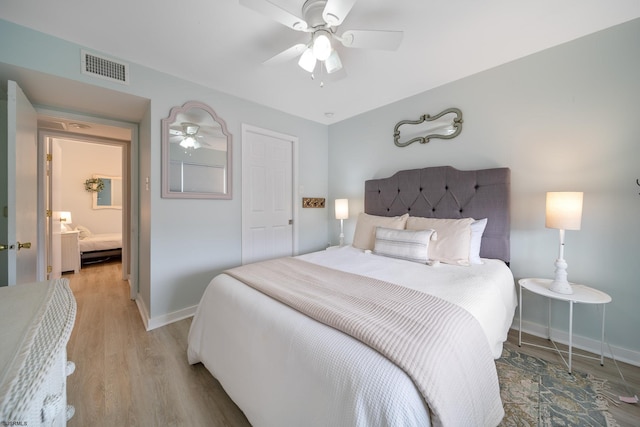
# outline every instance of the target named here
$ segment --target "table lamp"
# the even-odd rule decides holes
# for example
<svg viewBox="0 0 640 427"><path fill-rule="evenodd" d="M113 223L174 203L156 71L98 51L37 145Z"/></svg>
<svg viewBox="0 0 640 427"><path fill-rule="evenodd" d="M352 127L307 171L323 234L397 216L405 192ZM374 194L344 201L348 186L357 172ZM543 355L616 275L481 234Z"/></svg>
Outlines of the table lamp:
<svg viewBox="0 0 640 427"><path fill-rule="evenodd" d="M564 258L564 246L565 230L580 230L581 224L583 197L583 192L548 192L546 195L546 228L559 229L560 243L559 254L558 258L555 262L555 277L549 288L551 291L563 294L573 294L573 289L567 279L567 264Z"/></svg>
<svg viewBox="0 0 640 427"><path fill-rule="evenodd" d="M66 231L65 223L66 224L68 225L72 223L71 213L66 211L61 211L59 212L61 228L62 231Z"/></svg>
<svg viewBox="0 0 640 427"><path fill-rule="evenodd" d="M335 213L336 219L340 219L340 235L339 237L340 241L339 245L341 248L344 244L343 219L348 219L348 199L335 199Z"/></svg>

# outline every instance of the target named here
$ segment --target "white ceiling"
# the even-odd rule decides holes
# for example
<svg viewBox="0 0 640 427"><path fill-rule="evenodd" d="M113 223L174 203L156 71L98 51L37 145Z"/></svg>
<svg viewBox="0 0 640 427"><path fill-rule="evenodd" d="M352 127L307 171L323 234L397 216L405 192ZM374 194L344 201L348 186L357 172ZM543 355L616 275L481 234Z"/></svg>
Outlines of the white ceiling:
<svg viewBox="0 0 640 427"><path fill-rule="evenodd" d="M326 80L323 88L293 61L275 66L266 66L261 63L294 44L307 41L308 35L294 31L238 4L238 0L114 0L99 2L80 0L0 0L0 18L73 42L117 59L139 64L298 116L321 123L330 124L573 39L640 17L640 0L539 0L535 1L479 0L359 0L337 33L350 29L404 30L404 38L399 50L392 52L338 47L347 75L336 81ZM299 16L303 0L271 0L276 4Z"/></svg>

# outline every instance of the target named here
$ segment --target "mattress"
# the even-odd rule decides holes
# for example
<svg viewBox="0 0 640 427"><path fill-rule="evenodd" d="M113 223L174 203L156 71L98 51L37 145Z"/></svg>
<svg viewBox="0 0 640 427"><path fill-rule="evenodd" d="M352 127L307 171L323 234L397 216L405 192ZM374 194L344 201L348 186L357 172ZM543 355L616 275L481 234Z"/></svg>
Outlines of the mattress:
<svg viewBox="0 0 640 427"><path fill-rule="evenodd" d="M221 383L229 395L239 406L254 426L316 425L348 425L375 426L394 425L421 426L430 425L429 408L406 373L375 351L353 338L307 317L226 275L222 274L214 278L206 290L193 321L189 336L188 358L190 363L202 362ZM516 293L512 274L503 261L485 259L484 264L465 267L442 264L436 267L378 256L350 247L344 247L300 256L303 260L337 269L378 279L430 293L465 309L477 319L483 330L494 357L499 358L516 306Z"/></svg>
<svg viewBox="0 0 640 427"><path fill-rule="evenodd" d="M105 233L103 234L94 234L83 239L79 240L80 252L102 251L106 250L122 248L122 233Z"/></svg>

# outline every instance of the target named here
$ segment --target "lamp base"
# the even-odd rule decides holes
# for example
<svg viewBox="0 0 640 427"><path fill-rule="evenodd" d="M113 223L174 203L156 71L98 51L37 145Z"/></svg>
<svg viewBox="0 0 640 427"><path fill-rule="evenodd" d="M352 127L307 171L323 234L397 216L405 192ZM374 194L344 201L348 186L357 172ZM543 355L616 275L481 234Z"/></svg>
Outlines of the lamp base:
<svg viewBox="0 0 640 427"><path fill-rule="evenodd" d="M554 280L551 284L549 288L552 291L558 293L567 295L572 294L573 294L573 289L570 283L568 282L563 282Z"/></svg>
<svg viewBox="0 0 640 427"><path fill-rule="evenodd" d="M573 289L571 285L567 279L567 270L566 272L567 265L566 261L562 258L558 258L555 263L555 277L549 288L551 291L562 294L573 294Z"/></svg>

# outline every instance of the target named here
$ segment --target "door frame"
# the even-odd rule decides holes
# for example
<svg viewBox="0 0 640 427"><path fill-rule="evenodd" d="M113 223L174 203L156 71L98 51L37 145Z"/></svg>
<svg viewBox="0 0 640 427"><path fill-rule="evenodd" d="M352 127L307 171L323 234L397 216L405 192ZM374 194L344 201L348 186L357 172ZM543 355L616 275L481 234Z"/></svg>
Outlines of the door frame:
<svg viewBox="0 0 640 427"><path fill-rule="evenodd" d="M242 190L242 243L241 258L244 265L246 250L244 246L246 229L248 225L249 221L248 203L246 198L249 193L248 189L250 184L249 168L244 166L249 162L244 149L244 143L248 133L255 133L291 142L292 164L292 195L291 193L293 225L292 234L293 256L298 255L299 249L299 244L298 240L299 234L299 206L296 202L298 199L299 179L298 156L299 142L298 137L262 128L244 123L242 123L241 159L242 163Z"/></svg>
<svg viewBox="0 0 640 427"><path fill-rule="evenodd" d="M71 132L59 131L47 129L39 129L38 136L38 146L39 150L38 163L39 178L38 187L38 199L45 207L46 195L46 140L50 137L93 143L121 145L123 150L122 157L122 170L123 186L127 189L128 197L123 198L122 224L123 236L122 270L123 280L128 280L130 287L130 298L135 301L138 291L138 250L139 244L137 231L139 219L138 207L139 203L138 176L138 138L139 133L137 124L60 111L42 108L36 108L38 115L43 115L49 118L57 118L99 124L129 129L131 136L130 142ZM38 228L43 231L39 238L45 240L45 231L46 214L45 209L41 209L38 216ZM43 266L47 266L43 243L40 247L38 256L42 261Z"/></svg>

